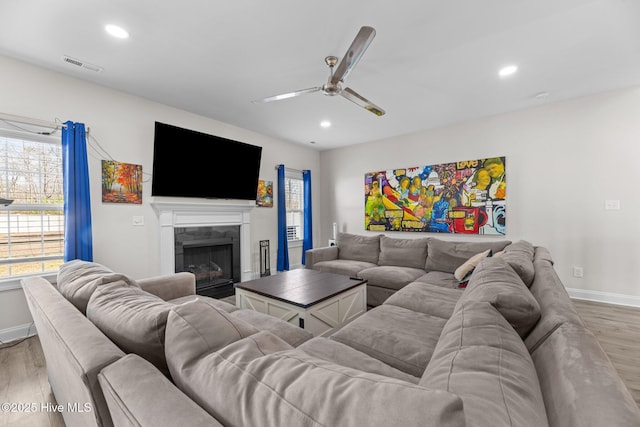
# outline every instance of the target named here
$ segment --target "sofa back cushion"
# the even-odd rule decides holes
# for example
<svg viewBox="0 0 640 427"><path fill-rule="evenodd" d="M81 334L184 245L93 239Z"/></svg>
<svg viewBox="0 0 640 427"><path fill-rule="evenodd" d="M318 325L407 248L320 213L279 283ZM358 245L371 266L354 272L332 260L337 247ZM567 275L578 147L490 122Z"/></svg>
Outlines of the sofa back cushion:
<svg viewBox="0 0 640 427"><path fill-rule="evenodd" d="M489 249L494 253L501 251L512 242L504 240L498 241L468 242L445 241L440 239L430 238L428 246L428 254L426 259L425 270L430 271L440 271L454 274L455 270L473 256Z"/></svg>
<svg viewBox="0 0 640 427"><path fill-rule="evenodd" d="M525 344L532 354L538 346L562 324L569 323L584 327L584 323L573 306L569 296L554 267L550 252L545 247L537 247L534 255L535 277L529 290L539 303L541 310L541 318L525 339Z"/></svg>
<svg viewBox="0 0 640 427"><path fill-rule="evenodd" d="M531 243L523 240L508 245L502 252L496 255L503 258L514 270L521 278L526 285L530 287L534 279L535 271L533 263L534 253L534 248Z"/></svg>
<svg viewBox="0 0 640 427"><path fill-rule="evenodd" d="M376 264L378 263L380 248L380 235L370 236L358 235L347 233L339 233L337 237L338 255L338 259L343 259L366 262Z"/></svg>
<svg viewBox="0 0 640 427"><path fill-rule="evenodd" d="M457 394L463 402L467 426L548 426L543 398L535 367L529 354L521 339L509 324L491 304L484 302L468 301L461 304L459 308L447 322L419 384L425 387L440 389Z"/></svg>
<svg viewBox="0 0 640 427"><path fill-rule="evenodd" d="M217 351L224 347L241 339L258 333L257 329L243 320L235 317L218 307L196 299L194 301L173 307L168 314L165 338L165 353L169 369L174 379L177 372L194 361ZM283 342L286 348L291 348L291 346Z"/></svg>
<svg viewBox="0 0 640 427"><path fill-rule="evenodd" d="M134 280L123 275L117 274L108 268L98 263L81 260L76 259L65 263L59 268L57 276L57 286L60 293L85 315L87 306L91 296L97 287L102 284L123 280L132 286L138 286Z"/></svg>
<svg viewBox="0 0 640 427"><path fill-rule="evenodd" d="M378 265L383 266L395 266L410 267L420 269L424 269L427 255L427 245L430 238L406 239L393 238L385 236L380 236L380 251Z"/></svg>
<svg viewBox="0 0 640 427"><path fill-rule="evenodd" d="M478 301L487 302L496 308L518 333L521 337L525 337L535 325L540 317L540 307L537 301L526 286L505 260L498 258L484 258L478 265L471 276L468 284L457 303L454 312L463 304L469 301Z"/></svg>
<svg viewBox="0 0 640 427"><path fill-rule="evenodd" d="M169 311L174 305L137 287L129 286L123 281L115 282L98 286L91 297L87 307L87 318L94 324L108 337L125 352L137 354L150 362L166 375L169 374L164 355L164 343L166 322Z"/></svg>

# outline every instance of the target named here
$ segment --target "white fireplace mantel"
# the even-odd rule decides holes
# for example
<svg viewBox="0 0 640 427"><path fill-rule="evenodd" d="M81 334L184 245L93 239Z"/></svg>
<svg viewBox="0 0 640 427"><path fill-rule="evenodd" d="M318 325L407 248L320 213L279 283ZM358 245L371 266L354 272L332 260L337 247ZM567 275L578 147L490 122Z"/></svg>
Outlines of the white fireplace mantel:
<svg viewBox="0 0 640 427"><path fill-rule="evenodd" d="M151 202L151 206L157 213L159 219L160 253L160 274L170 274L175 272L175 252L174 227L197 227L239 225L240 229L241 282L253 279L253 273L251 269L251 244L250 235L251 219L250 214L255 205L255 201L224 200L202 202Z"/></svg>

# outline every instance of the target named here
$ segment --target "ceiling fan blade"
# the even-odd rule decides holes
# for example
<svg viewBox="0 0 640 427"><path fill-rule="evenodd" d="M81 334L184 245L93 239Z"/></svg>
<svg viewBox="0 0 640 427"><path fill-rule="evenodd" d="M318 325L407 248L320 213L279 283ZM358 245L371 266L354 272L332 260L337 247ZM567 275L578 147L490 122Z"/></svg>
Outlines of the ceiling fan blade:
<svg viewBox="0 0 640 427"><path fill-rule="evenodd" d="M375 36L376 33L374 28L366 26L363 26L357 35L341 61L331 79L331 83L335 84L341 81L344 81L348 75L353 69Z"/></svg>
<svg viewBox="0 0 640 427"><path fill-rule="evenodd" d="M312 87L314 88L309 88L283 94L271 96L266 98L250 101L253 103L261 103L275 101L289 98L299 96L306 93L316 92L321 90L321 87Z"/></svg>
<svg viewBox="0 0 640 427"><path fill-rule="evenodd" d="M340 94L345 98L366 109L376 115L381 116L385 114L385 111L357 93L349 88L344 88Z"/></svg>

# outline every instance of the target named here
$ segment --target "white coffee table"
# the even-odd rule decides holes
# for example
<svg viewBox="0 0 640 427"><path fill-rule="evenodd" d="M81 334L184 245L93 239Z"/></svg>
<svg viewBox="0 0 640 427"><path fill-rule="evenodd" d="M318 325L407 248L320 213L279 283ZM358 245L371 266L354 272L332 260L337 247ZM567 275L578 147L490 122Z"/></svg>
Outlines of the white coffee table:
<svg viewBox="0 0 640 427"><path fill-rule="evenodd" d="M240 308L250 309L277 317L311 332L315 336L327 336L347 323L366 312L366 279L353 279L347 276L308 269L297 269L250 281L236 284L236 305Z"/></svg>

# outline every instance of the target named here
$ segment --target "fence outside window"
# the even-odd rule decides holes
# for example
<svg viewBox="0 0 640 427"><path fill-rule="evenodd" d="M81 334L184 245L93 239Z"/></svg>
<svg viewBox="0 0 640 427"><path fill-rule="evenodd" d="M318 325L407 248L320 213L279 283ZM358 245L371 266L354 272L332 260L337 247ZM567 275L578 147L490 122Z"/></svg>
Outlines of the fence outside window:
<svg viewBox="0 0 640 427"><path fill-rule="evenodd" d="M0 198L14 200L10 205L0 207L0 280L12 277L56 271L63 262L64 244L64 225L62 169L62 148L59 138L0 129Z"/></svg>

